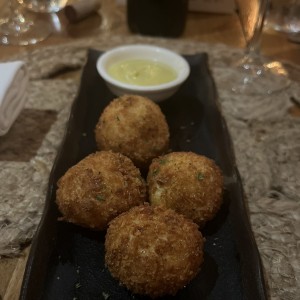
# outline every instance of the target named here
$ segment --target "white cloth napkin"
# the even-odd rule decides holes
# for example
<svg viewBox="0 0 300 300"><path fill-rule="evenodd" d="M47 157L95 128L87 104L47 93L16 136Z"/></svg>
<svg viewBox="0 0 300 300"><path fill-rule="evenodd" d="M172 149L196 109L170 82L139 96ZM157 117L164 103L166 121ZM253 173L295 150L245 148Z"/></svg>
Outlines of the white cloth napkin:
<svg viewBox="0 0 300 300"><path fill-rule="evenodd" d="M0 63L0 136L6 134L16 119L23 108L27 98L26 95L26 90L29 80L27 71L24 62L20 61L14 61L12 62Z"/></svg>

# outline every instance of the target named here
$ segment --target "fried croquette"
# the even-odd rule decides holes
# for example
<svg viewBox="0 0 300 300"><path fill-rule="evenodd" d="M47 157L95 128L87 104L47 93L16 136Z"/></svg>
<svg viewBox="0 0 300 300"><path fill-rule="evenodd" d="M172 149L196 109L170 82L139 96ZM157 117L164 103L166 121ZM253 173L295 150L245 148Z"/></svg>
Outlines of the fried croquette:
<svg viewBox="0 0 300 300"><path fill-rule="evenodd" d="M62 176L58 182L58 188L56 194L56 202L63 216L63 220L96 230L101 230L105 229L109 221L118 215L134 206L142 204L146 199L146 185L139 171L134 165L131 160L123 155L109 151L101 151L89 155L72 167Z"/></svg>
<svg viewBox="0 0 300 300"><path fill-rule="evenodd" d="M100 117L95 129L95 137L98 148L102 150L110 150L124 154L132 160L137 167L144 169L148 167L154 157L164 154L168 148L169 142L169 129L165 118L159 106L149 99L141 96L133 95L125 95L114 100L105 108Z"/></svg>
<svg viewBox="0 0 300 300"><path fill-rule="evenodd" d="M204 156L191 152L173 152L155 159L154 159L149 168L147 179L149 196L151 205L157 206L158 205L173 209L177 212L184 215L192 220L201 227L208 221L215 217L222 203L223 185L223 177L220 168L216 165L214 161Z"/></svg>
<svg viewBox="0 0 300 300"><path fill-rule="evenodd" d="M119 216L110 222L107 232L105 242L105 262L113 277L117 279L135 294L147 295L153 298L159 297L165 295L174 295L194 278L198 272L203 261L203 249L204 241L201 234L198 230L198 226L190 220L172 210L161 207L153 207L149 205L142 205L133 208Z"/></svg>

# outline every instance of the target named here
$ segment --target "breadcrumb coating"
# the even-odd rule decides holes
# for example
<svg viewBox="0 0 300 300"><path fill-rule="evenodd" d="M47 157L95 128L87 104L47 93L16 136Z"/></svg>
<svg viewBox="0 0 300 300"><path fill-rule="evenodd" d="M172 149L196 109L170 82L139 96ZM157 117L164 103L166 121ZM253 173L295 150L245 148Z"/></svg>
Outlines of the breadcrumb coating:
<svg viewBox="0 0 300 300"><path fill-rule="evenodd" d="M110 151L101 151L89 155L72 167L62 176L58 182L58 188L56 194L56 202L63 216L63 220L86 227L98 230L102 230L106 228L108 222L118 215L134 206L142 204L146 199L146 186L145 182L142 178L139 170L135 167L130 159L121 154L114 153Z"/></svg>
<svg viewBox="0 0 300 300"><path fill-rule="evenodd" d="M163 154L168 149L169 141L169 129L165 118L159 106L149 99L141 96L133 95L125 95L114 100L105 108L100 117L95 129L95 138L99 149L104 150L110 150L124 154L132 160L137 167L146 169L153 158Z"/></svg>
<svg viewBox="0 0 300 300"><path fill-rule="evenodd" d="M141 205L130 210L120 215L110 222L105 241L105 248L106 252L105 257L106 264L114 278L116 278L130 290L136 294L147 295L153 298L159 297L165 295L174 295L194 278L198 272L203 261L203 249L204 241L201 234L198 230L198 226L190 220L170 209L159 207L152 207L148 205Z"/></svg>
<svg viewBox="0 0 300 300"><path fill-rule="evenodd" d="M184 215L192 220L201 227L208 221L215 217L222 203L223 189L223 177L220 168L216 165L214 161L204 156L191 152L173 152L155 159L150 164L147 180L149 192L150 203L155 206L162 206L174 209L177 212Z"/></svg>

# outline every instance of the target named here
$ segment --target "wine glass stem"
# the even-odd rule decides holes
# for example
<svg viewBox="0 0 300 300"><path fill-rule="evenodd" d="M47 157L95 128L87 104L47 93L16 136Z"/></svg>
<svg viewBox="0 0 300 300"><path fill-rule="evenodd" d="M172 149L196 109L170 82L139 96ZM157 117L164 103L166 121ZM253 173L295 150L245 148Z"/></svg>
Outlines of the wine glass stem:
<svg viewBox="0 0 300 300"><path fill-rule="evenodd" d="M266 16L267 10L270 0L260 0L259 9L257 18L254 31L252 36L247 43L247 46L246 51L247 55L251 57L255 57L259 56L261 40L263 25L264 27L264 21Z"/></svg>

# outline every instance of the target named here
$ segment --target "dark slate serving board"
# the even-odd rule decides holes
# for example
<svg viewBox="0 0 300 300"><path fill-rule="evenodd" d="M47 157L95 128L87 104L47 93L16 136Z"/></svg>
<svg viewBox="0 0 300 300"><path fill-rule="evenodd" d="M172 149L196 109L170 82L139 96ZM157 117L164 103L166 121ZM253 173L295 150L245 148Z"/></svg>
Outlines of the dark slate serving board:
<svg viewBox="0 0 300 300"><path fill-rule="evenodd" d="M250 299L266 299L266 295L261 263L249 222L240 178L237 170L230 137L218 106L216 88L207 63L207 54L202 53L186 57L191 67L191 73L188 79L174 96L159 104L166 117L170 128L172 151L191 151L208 156L216 161L223 171L225 178L225 188L224 203L217 217L205 226L202 232L206 238L205 249L205 261L199 274L187 287L178 292L176 296L162 298L187 300L206 299L227 299L231 300ZM131 299L149 299L145 297L133 295L112 278L104 263L104 241L105 233L95 232L70 224L57 221L59 214L55 201L56 182L65 172L70 167L87 155L95 151L94 128L102 110L114 97L98 74L96 68L96 62L101 53L90 49L87 62L83 72L80 88L73 105L65 136L51 173L44 214L33 242L24 277L20 299L24 300L47 299L78 299L91 300L98 299L122 300Z"/></svg>

